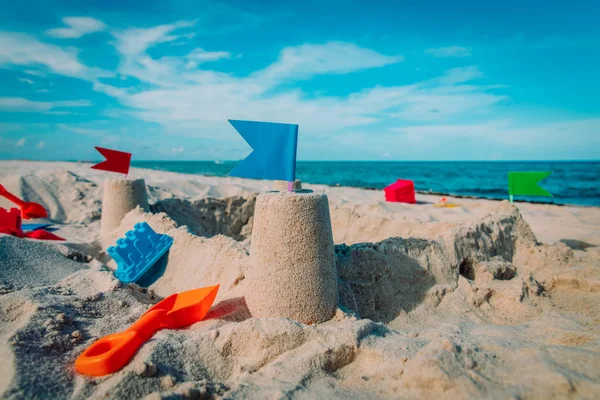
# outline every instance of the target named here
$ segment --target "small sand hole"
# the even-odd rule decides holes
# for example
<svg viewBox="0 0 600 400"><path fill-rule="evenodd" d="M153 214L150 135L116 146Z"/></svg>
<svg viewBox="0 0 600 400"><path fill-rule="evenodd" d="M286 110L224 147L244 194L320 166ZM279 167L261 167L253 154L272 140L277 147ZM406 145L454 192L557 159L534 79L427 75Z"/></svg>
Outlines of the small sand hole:
<svg viewBox="0 0 600 400"><path fill-rule="evenodd" d="M516 275L516 273L515 269L508 267L502 270L498 270L494 278L498 280L509 280L513 279Z"/></svg>
<svg viewBox="0 0 600 400"><path fill-rule="evenodd" d="M462 261L459 267L459 274L469 280L474 280L475 278L474 264L472 260L468 258Z"/></svg>

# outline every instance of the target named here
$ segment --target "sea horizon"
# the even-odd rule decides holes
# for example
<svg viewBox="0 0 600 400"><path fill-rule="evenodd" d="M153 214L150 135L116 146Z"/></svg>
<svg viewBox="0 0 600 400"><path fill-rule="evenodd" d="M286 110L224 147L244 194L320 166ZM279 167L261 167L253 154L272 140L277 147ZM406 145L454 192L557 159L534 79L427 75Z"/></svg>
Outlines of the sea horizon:
<svg viewBox="0 0 600 400"><path fill-rule="evenodd" d="M353 160L335 161L297 160L296 177L304 183L354 187L375 190L381 190L398 179L409 179L414 181L416 192L497 200L508 200L507 183L507 172L512 171L554 171L551 175L539 184L553 194L552 198L516 196L514 200L520 202L542 203L563 205L600 206L600 160L455 160L447 161L439 160L427 161L405 160L400 161L382 160L357 161ZM241 160L132 160L131 167L208 176L227 177L232 168ZM62 160L62 162L95 163L102 160Z"/></svg>
<svg viewBox="0 0 600 400"><path fill-rule="evenodd" d="M507 184L507 172L512 171L534 170L539 171L553 171L553 174L541 182L541 186L553 194L553 198L515 196L516 201L570 205L600 206L600 161L590 160L578 161L539 161L533 160L521 161L338 161L297 161L296 177L303 182L336 186L345 186L381 190L398 179L409 179L414 181L416 191L423 193L432 193L500 200L508 199ZM151 161L137 160L132 162L133 167L212 176L226 176L239 161ZM484 163L487 167L481 168Z"/></svg>

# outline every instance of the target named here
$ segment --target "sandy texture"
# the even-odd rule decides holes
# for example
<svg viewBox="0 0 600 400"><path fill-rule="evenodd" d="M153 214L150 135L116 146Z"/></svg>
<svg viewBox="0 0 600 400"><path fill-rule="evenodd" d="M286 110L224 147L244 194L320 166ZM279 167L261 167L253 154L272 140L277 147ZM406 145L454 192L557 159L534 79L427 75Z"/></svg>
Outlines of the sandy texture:
<svg viewBox="0 0 600 400"><path fill-rule="evenodd" d="M274 184L274 190L284 192L284 191L288 191L289 187L288 182L286 181L275 181ZM292 185L292 190L298 190L302 189L302 185L300 180L295 180Z"/></svg>
<svg viewBox="0 0 600 400"><path fill-rule="evenodd" d="M125 179L107 179L104 183L103 197L102 204L101 229L103 234L108 233L119 226L124 216L130 211L139 206L146 211L149 211L148 198L147 199L146 185L144 179L135 179L131 180ZM109 246L110 243L104 244Z"/></svg>
<svg viewBox="0 0 600 400"><path fill-rule="evenodd" d="M160 201L152 205L152 212L166 212L178 225L186 225L194 234L207 237L222 234L237 240L242 240L250 236L252 229L252 223L255 204L255 194L246 196L236 196L224 198L204 198L192 201L174 198Z"/></svg>
<svg viewBox="0 0 600 400"><path fill-rule="evenodd" d="M68 243L44 243L0 235L0 398L14 399L189 398L346 399L479 398L508 399L570 398L595 399L600 393L600 210L596 208L535 205L447 197L458 208L437 208L438 196L417 195L418 205L383 203L383 193L349 188L304 185L327 193L331 216L340 305L331 321L307 326L290 318L253 318L245 299L255 291L249 280L256 193L270 190L273 183L226 178L213 178L133 169L130 175L146 178L151 214L139 208L130 211L110 235L115 240L139 221L146 221L157 231L174 237L172 249L157 263L156 278L143 288L137 285L122 286L111 273L112 264L99 243L102 183L108 175L83 164L0 162L0 182L16 194L45 205ZM127 328L155 301L171 293L221 283L218 299L206 319L185 330L160 332L142 347L131 362L119 372L104 378L87 378L74 373L73 360L97 338Z"/></svg>
<svg viewBox="0 0 600 400"><path fill-rule="evenodd" d="M322 322L331 319L338 303L338 293L337 272L335 266L334 250L327 195L306 190L294 192L271 192L260 194L257 199L252 237L250 269L245 273L248 284L245 299L251 314L255 317L286 317L307 324Z"/></svg>

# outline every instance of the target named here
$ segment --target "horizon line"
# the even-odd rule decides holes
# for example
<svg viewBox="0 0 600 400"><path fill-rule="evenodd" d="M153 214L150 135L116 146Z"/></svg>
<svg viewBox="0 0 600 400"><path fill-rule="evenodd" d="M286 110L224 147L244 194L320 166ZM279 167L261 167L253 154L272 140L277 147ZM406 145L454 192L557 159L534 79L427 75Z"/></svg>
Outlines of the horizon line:
<svg viewBox="0 0 600 400"><path fill-rule="evenodd" d="M348 163L353 162L367 162L371 163L380 162L404 162L408 163L429 162L435 163L436 162L462 162L466 163L481 162L496 162L500 163L505 162L588 162L600 162L600 159L523 159L501 160L454 160L450 159L446 160L380 160L297 160L297 162L329 162L333 163L338 162ZM144 162L172 162L183 163L187 162L191 163L196 162L229 163L238 163L244 159L234 160L221 160L209 159L187 160L159 159L142 159L140 160L131 160L131 163ZM97 163L105 160L101 158L96 160L91 160L57 159L53 160L35 159L0 159L1 162L18 161L45 162L64 162L87 163Z"/></svg>

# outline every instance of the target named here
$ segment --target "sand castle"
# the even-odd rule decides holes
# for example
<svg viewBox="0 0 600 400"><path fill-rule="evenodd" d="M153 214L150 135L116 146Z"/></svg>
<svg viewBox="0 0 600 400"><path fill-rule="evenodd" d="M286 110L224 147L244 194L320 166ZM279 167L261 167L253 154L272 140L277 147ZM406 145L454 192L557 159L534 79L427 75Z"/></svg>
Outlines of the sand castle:
<svg viewBox="0 0 600 400"><path fill-rule="evenodd" d="M288 184L290 184L286 181L278 181L280 180L274 182L274 190L279 191L287 191L288 189ZM298 190L302 189L302 185L300 180L296 179L293 183L292 188L294 190Z"/></svg>
<svg viewBox="0 0 600 400"><path fill-rule="evenodd" d="M287 317L307 324L323 322L331 319L338 303L338 288L331 223L327 195L305 190L292 192L273 192L263 193L258 196L255 209L251 254L251 266L246 276L249 282L249 289L246 294L246 302L253 317Z"/></svg>
<svg viewBox="0 0 600 400"><path fill-rule="evenodd" d="M126 180L128 179L107 179L104 183L104 189L102 205L101 230L103 236L109 233L119 226L124 216L130 211L139 206L145 211L149 211L146 187L144 179Z"/></svg>

